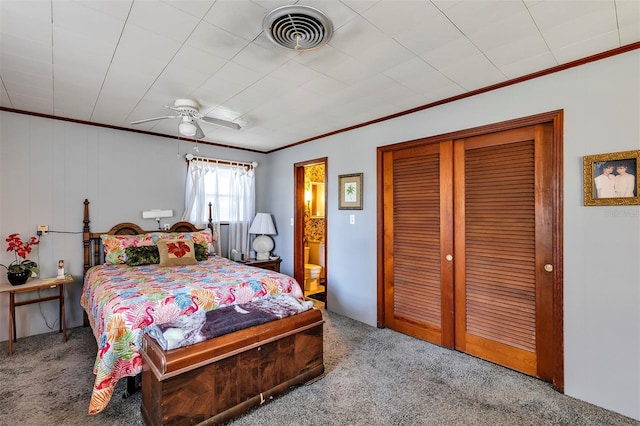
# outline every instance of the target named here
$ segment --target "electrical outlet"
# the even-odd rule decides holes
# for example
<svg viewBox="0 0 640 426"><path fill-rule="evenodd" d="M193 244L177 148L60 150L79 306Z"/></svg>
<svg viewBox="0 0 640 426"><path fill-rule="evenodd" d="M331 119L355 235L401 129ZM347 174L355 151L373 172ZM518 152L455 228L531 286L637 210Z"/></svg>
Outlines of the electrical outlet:
<svg viewBox="0 0 640 426"><path fill-rule="evenodd" d="M47 235L48 231L49 233L49 229L48 225L37 225L37 234L40 235Z"/></svg>

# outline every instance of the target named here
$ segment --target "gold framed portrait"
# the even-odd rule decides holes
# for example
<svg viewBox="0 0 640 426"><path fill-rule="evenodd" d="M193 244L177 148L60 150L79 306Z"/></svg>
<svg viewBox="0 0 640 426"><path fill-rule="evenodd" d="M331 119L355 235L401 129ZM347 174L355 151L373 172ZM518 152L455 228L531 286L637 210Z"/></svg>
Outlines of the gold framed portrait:
<svg viewBox="0 0 640 426"><path fill-rule="evenodd" d="M638 205L640 205L640 185L638 184L637 173L640 168L640 150L583 156L584 206L591 206Z"/></svg>

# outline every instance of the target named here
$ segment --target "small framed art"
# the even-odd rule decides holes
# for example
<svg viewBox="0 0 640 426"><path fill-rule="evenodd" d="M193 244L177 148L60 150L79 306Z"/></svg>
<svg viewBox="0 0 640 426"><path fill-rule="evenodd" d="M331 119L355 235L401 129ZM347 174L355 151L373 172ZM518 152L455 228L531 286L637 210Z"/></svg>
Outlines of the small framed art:
<svg viewBox="0 0 640 426"><path fill-rule="evenodd" d="M363 173L355 173L351 174L339 175L339 201L338 205L340 210L363 210Z"/></svg>
<svg viewBox="0 0 640 426"><path fill-rule="evenodd" d="M583 156L584 206L640 205L639 187L637 173L640 168L640 150Z"/></svg>

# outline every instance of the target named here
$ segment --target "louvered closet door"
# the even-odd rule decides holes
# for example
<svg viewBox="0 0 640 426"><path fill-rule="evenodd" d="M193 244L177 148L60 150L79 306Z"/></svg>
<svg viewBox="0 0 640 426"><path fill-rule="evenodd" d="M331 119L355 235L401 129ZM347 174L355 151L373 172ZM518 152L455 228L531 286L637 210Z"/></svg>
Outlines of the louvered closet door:
<svg viewBox="0 0 640 426"><path fill-rule="evenodd" d="M462 351L525 373L544 378L551 378L551 356L547 348L551 347L552 335L550 320L552 312L551 294L552 278L544 269L545 262L551 262L551 199L550 182L551 158L544 148L545 138L552 131L549 126L539 125L456 141L454 149L455 186L455 347Z"/></svg>
<svg viewBox="0 0 640 426"><path fill-rule="evenodd" d="M446 142L385 153L383 160L386 165L383 177L384 182L385 276L385 324L393 329L440 345L453 346L453 319L452 266L443 265L443 253L451 253L451 244L452 214L451 182L452 176L452 142Z"/></svg>

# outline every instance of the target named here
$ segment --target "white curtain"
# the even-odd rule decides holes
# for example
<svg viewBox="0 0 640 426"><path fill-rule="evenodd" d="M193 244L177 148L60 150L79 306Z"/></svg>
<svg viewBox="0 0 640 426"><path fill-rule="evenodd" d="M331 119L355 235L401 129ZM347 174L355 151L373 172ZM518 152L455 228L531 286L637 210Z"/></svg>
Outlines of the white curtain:
<svg viewBox="0 0 640 426"><path fill-rule="evenodd" d="M229 252L234 248L241 253L248 255L250 249L249 228L252 220L255 215L255 177L253 168L248 169L243 166L236 166L232 168L230 192L231 196L229 226Z"/></svg>
<svg viewBox="0 0 640 426"><path fill-rule="evenodd" d="M250 249L248 229L255 214L255 177L254 170L243 165L235 164L229 165L208 161L190 160L188 168L185 192L185 209L182 220L190 221L200 228L208 225L208 203L212 202L212 216L215 235L220 236L221 206L229 206L228 217L223 218L229 222L229 240L227 257L230 257L231 250L235 249L242 253L248 254ZM219 237L214 244L215 253L221 254Z"/></svg>

